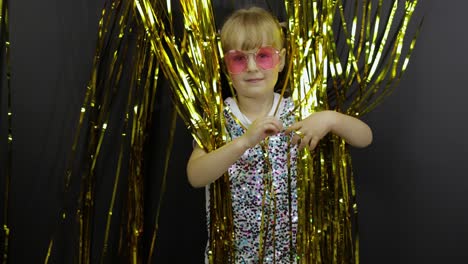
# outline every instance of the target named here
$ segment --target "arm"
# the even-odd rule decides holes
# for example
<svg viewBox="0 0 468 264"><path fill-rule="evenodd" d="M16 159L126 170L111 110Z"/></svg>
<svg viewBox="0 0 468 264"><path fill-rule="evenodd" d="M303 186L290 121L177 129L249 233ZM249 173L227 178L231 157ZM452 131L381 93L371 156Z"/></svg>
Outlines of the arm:
<svg viewBox="0 0 468 264"><path fill-rule="evenodd" d="M192 153L187 165L187 174L190 184L194 187L203 187L213 182L222 176L228 169L228 168L238 160L246 150L254 146L266 137L280 132L283 128L281 122L277 119L273 117L268 117L259 119L252 123L246 132L241 136L235 139L223 146L211 152L207 153L202 149L200 147L196 146Z"/></svg>
<svg viewBox="0 0 468 264"><path fill-rule="evenodd" d="M318 143L324 136L330 132L344 139L349 144L355 147L367 147L372 141L372 132L369 126L362 121L354 117L333 111L323 111L312 114L301 121L295 123L286 130L287 133L294 131L299 131L303 136L299 143L299 136L294 136L293 141L294 143L298 143L300 148L307 146L311 149L314 149Z"/></svg>

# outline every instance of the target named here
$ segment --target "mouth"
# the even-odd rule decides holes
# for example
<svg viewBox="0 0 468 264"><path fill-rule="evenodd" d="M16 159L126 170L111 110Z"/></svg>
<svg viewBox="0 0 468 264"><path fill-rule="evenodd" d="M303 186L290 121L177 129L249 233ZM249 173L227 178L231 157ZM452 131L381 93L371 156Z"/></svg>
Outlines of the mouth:
<svg viewBox="0 0 468 264"><path fill-rule="evenodd" d="M246 79L245 81L251 83L255 83L260 82L264 80L263 78L248 78L250 79Z"/></svg>

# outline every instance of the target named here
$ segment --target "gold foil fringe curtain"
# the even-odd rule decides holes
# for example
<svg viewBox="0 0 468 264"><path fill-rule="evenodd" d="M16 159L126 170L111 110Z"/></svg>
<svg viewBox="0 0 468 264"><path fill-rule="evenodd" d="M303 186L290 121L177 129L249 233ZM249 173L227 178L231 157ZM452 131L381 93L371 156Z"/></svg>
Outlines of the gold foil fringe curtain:
<svg viewBox="0 0 468 264"><path fill-rule="evenodd" d="M229 140L225 133L221 92L222 60L211 0L179 1L183 20L182 35L176 35L173 1L139 0L130 1L108 0L103 10L99 26L98 39L93 68L83 104L65 178L65 193L69 193L74 174L81 177L77 208L65 206L60 213L60 226L74 217L79 226L76 244L76 263L91 263L91 248L95 235L92 227L96 217L96 194L97 170L100 155L109 137L109 128L119 133L119 150L112 191L106 216L106 225L100 260L105 262L111 248L110 239L115 222L114 209L120 197L124 195L124 214L121 221L119 245L117 254L132 263L142 263L145 257L142 252L142 234L148 230L144 225L143 173L144 151L149 126L152 120L152 107L155 103L159 70L163 73L169 83L177 113L185 123L196 142L207 151L214 150ZM417 1L339 1L295 1L284 1L286 11L289 67L286 80L297 108L297 117L301 118L317 111L332 109L359 117L375 108L394 88L405 70L413 48L416 36L408 43L406 33ZM299 228L297 243L299 263L359 263L359 249L356 217L357 211L356 197L351 160L346 144L336 136L328 136L314 152L302 151L298 166ZM234 258L233 244L234 240L229 180L226 175L210 186L210 227L209 258L211 263L230 263ZM121 126L112 124L116 95L127 94ZM147 262L152 261L157 235L160 203L155 219ZM49 263L54 251L55 233L51 239L45 261ZM166 175L172 145L171 140L167 146L164 171ZM83 163L75 165L80 149L86 153ZM160 197L164 194L164 179ZM172 138L175 126L171 126Z"/></svg>
<svg viewBox="0 0 468 264"><path fill-rule="evenodd" d="M0 0L0 77L0 98L6 95L7 100L6 111L6 116L0 110L1 115L0 120L1 124L6 124L5 128L7 129L6 138L1 137L2 146L7 146L4 150L2 147L2 155L5 150L6 157L5 163L0 166L2 170L0 173L0 186L3 187L3 192L2 213L0 237L0 254L3 254L0 258L2 263L7 263L8 257L10 236L9 215L10 186L12 171L12 146L13 142L12 123L13 112L12 111L11 88L10 47L9 28L9 5L8 0ZM6 145L3 144L3 140L6 140ZM4 109L2 105L2 110Z"/></svg>

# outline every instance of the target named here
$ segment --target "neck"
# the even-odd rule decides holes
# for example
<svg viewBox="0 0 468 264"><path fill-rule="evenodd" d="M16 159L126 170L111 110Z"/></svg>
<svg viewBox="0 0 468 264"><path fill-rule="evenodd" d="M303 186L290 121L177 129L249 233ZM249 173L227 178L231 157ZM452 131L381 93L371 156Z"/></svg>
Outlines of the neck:
<svg viewBox="0 0 468 264"><path fill-rule="evenodd" d="M266 96L263 98L237 97L237 101L239 109L247 118L253 122L258 118L267 116L271 109L274 101L274 94L271 94L271 96Z"/></svg>

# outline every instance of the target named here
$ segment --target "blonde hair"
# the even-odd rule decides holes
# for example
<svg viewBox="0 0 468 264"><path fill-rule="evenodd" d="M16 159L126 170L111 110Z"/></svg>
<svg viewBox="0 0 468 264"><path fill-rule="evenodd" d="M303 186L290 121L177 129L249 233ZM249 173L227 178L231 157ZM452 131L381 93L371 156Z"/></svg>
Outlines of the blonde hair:
<svg viewBox="0 0 468 264"><path fill-rule="evenodd" d="M279 50L283 48L284 42L282 29L277 19L270 12L258 7L252 7L248 9L240 9L236 11L227 19L222 28L221 33L221 42L224 53L240 46L242 50L249 50L260 47L265 42Z"/></svg>

